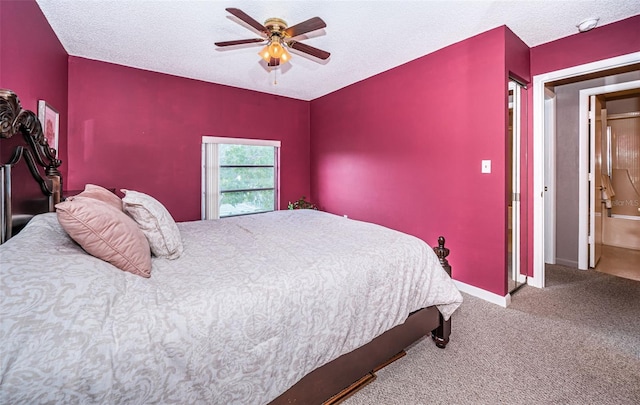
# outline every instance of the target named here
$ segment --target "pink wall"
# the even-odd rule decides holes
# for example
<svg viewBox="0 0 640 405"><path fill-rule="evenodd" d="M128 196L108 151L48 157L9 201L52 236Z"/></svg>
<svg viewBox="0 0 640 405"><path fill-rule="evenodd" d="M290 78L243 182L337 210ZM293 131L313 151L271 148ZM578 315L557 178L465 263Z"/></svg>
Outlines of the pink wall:
<svg viewBox="0 0 640 405"><path fill-rule="evenodd" d="M68 55L34 0L18 1L0 0L0 88L13 90L18 96L23 108L37 113L37 103L41 98L51 104L60 114L60 135L58 156L64 161L60 169L64 177L68 169L66 163L67 103L67 71ZM10 153L12 148L7 146L7 141L3 141L4 146L9 152L1 151L2 161L6 161L4 153Z"/></svg>
<svg viewBox="0 0 640 405"><path fill-rule="evenodd" d="M417 236L434 246L439 235L444 235L452 252L450 259L455 279L501 295L506 293L506 231L505 167L507 96L506 87L505 36L510 35L503 26L448 47L313 101L311 105L311 174L312 194L323 209L334 213L377 223ZM492 174L480 174L482 159L492 159ZM512 63L522 76L528 76L527 63ZM522 53L519 44L512 53Z"/></svg>
<svg viewBox="0 0 640 405"><path fill-rule="evenodd" d="M133 189L152 195L165 204L177 221L200 219L201 165L201 139L203 135L281 140L281 207L303 195L309 196L309 102L255 92L75 57L69 57L69 137L68 156L69 164L68 189L82 188L85 183L95 183L107 187ZM271 122L275 112L283 119L276 132L266 131L264 123Z"/></svg>

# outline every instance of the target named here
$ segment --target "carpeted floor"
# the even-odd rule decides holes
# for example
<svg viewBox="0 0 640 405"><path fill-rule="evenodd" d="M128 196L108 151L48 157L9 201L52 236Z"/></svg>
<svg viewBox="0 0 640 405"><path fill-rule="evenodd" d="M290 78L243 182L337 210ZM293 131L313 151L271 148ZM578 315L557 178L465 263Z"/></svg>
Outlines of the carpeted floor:
<svg viewBox="0 0 640 405"><path fill-rule="evenodd" d="M583 271L548 265L546 273L547 288L542 289L526 286L513 296L511 305L506 309L465 294L465 302L454 315L451 341L445 350L437 349L430 339L422 339L408 350L408 355L378 372L376 380L343 402L344 405L403 404L640 404L640 282L616 277L593 271Z"/></svg>

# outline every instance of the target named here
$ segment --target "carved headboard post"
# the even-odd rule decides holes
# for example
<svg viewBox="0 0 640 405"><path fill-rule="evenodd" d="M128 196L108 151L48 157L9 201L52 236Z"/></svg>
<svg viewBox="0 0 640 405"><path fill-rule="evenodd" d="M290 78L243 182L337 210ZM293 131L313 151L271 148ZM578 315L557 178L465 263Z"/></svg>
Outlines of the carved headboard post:
<svg viewBox="0 0 640 405"><path fill-rule="evenodd" d="M0 162L4 166L2 172L3 180L0 184L2 188L2 215L5 219L2 223L1 235L8 235L7 240L11 235L12 219L11 204L11 168L19 162L23 157L33 178L39 185L42 192L48 199L48 211L55 211L55 205L61 200L62 176L58 169L62 162L57 157L57 151L49 146L48 142L42 131L42 126L36 114L32 111L23 109L17 96L13 91L6 89L0 89L0 138L10 138L16 134L21 133L27 145L17 145L8 162ZM44 171L45 178L41 177L41 167Z"/></svg>
<svg viewBox="0 0 640 405"><path fill-rule="evenodd" d="M10 181L10 165L0 166L0 213L1 211L0 220L0 245L11 237L11 205L10 184L6 184Z"/></svg>
<svg viewBox="0 0 640 405"><path fill-rule="evenodd" d="M61 202L62 194L62 187L63 187L61 174L56 167L48 166L45 171L46 175L52 182L52 194L49 199L49 211L51 212L55 211L55 205Z"/></svg>

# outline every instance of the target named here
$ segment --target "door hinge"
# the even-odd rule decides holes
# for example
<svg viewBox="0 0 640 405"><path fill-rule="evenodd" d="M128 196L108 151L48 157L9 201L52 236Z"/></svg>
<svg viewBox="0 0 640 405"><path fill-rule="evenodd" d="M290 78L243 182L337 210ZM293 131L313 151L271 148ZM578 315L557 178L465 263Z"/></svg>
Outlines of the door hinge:
<svg viewBox="0 0 640 405"><path fill-rule="evenodd" d="M593 235L589 235L588 238L588 244L592 244L594 243L594 239Z"/></svg>
<svg viewBox="0 0 640 405"><path fill-rule="evenodd" d="M593 181L593 173L588 173L588 181Z"/></svg>
<svg viewBox="0 0 640 405"><path fill-rule="evenodd" d="M512 201L519 202L520 200L520 193L512 193Z"/></svg>

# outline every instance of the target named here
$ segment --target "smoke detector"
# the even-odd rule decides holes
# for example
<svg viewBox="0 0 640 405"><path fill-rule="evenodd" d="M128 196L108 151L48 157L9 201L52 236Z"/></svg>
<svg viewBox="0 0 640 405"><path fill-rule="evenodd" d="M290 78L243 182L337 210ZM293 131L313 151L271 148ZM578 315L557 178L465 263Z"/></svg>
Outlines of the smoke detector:
<svg viewBox="0 0 640 405"><path fill-rule="evenodd" d="M576 27L578 28L579 32L586 32L591 30L597 26L599 19L600 18L588 18L580 22Z"/></svg>

